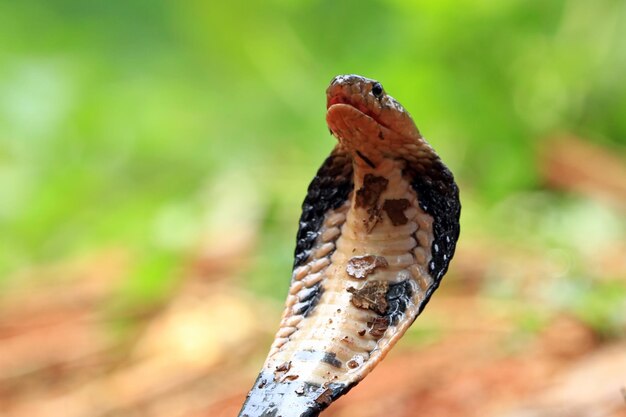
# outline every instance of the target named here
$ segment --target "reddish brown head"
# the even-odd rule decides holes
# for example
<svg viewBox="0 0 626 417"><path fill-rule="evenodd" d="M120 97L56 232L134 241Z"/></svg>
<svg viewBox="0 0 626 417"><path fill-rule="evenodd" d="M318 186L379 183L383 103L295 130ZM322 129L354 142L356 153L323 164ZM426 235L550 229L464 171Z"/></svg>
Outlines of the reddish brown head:
<svg viewBox="0 0 626 417"><path fill-rule="evenodd" d="M377 81L356 75L341 75L334 78L327 90L327 123L332 133L350 150L354 151L358 150L377 160L376 155L381 153L385 156L398 157L403 153L402 146L410 144L422 144L423 140L409 113L392 97L387 94L381 84Z"/></svg>

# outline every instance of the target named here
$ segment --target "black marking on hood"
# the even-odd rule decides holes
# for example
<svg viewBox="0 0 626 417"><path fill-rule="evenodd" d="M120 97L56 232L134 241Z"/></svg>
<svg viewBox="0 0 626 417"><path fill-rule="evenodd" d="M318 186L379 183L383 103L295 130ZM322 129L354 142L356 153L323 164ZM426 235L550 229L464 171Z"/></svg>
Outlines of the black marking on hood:
<svg viewBox="0 0 626 417"><path fill-rule="evenodd" d="M404 314L408 304L410 303L413 292L410 282L405 280L394 284L390 284L386 297L388 306L385 316L388 317L390 325L396 325L403 314Z"/></svg>
<svg viewBox="0 0 626 417"><path fill-rule="evenodd" d="M459 191L452 174L439 158L433 153L430 158L423 158L419 164L412 165L408 162L403 174L409 178L412 188L417 194L419 205L425 212L433 217L433 231L434 239L431 246L431 260L428 266L428 270L434 281L433 285L426 292L424 301L419 308L420 313L440 283L448 268L450 261L454 254L460 231L459 223L461 206L459 198Z"/></svg>
<svg viewBox="0 0 626 417"><path fill-rule="evenodd" d="M368 158L359 151L357 149L356 153L370 168L375 169L376 167L374 163Z"/></svg>
<svg viewBox="0 0 626 417"><path fill-rule="evenodd" d="M336 353L332 352L317 351L315 350L307 349L298 351L293 354L293 359L298 361L307 362L323 362L328 364L337 368L342 368L342 362L336 357Z"/></svg>
<svg viewBox="0 0 626 417"><path fill-rule="evenodd" d="M297 293L299 301L298 303L294 305L292 310L294 315L303 315L305 318L309 315L318 303L325 289L321 286L321 282L318 283L308 288L304 288Z"/></svg>
<svg viewBox="0 0 626 417"><path fill-rule="evenodd" d="M332 352L325 352L323 356L321 361L330 365L337 368L341 368L342 366L342 362L336 357L336 353Z"/></svg>
<svg viewBox="0 0 626 417"><path fill-rule="evenodd" d="M275 382L270 371L264 370L259 375L240 412L239 417L317 417L319 413L339 397L347 393L355 384L349 385L342 383L328 383L321 385L299 380L286 380L279 382ZM262 384L263 380L267 383Z"/></svg>
<svg viewBox="0 0 626 417"><path fill-rule="evenodd" d="M310 251L319 235L324 218L328 211L339 208L347 199L353 187L352 172L352 161L350 157L344 150L337 146L319 169L316 175L310 184L305 198L302 205L302 212L299 223L295 253L294 268L304 264L310 255Z"/></svg>

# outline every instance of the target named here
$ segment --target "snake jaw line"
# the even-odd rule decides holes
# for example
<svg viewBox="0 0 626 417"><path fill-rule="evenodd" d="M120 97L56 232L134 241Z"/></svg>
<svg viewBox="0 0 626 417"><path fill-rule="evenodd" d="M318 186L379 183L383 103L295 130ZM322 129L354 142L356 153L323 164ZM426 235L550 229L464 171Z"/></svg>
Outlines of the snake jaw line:
<svg viewBox="0 0 626 417"><path fill-rule="evenodd" d="M431 147L420 135L408 112L375 81L354 74L334 78L327 90L327 121L330 132L340 141L311 182L302 206L291 284L279 330L262 370L241 411L240 417L315 417L338 397L345 394L380 362L418 316L438 286L454 253L459 231L460 202L454 178Z"/></svg>

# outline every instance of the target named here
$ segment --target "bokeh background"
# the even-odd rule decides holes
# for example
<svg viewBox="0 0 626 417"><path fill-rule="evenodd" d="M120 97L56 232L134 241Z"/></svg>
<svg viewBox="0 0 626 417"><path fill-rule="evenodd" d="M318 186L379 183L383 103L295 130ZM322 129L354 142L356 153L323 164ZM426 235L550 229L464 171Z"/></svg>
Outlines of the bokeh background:
<svg viewBox="0 0 626 417"><path fill-rule="evenodd" d="M280 317L290 275L299 208L309 181L334 144L325 124L325 88L334 75L353 72L376 79L413 114L417 124L455 174L462 191L462 232L456 256L439 292L391 354L363 383L327 410L327 416L626 416L626 17L626 3L620 0L478 1L329 0L133 1L0 0L0 415L11 417L220 417L235 416L264 359Z"/></svg>

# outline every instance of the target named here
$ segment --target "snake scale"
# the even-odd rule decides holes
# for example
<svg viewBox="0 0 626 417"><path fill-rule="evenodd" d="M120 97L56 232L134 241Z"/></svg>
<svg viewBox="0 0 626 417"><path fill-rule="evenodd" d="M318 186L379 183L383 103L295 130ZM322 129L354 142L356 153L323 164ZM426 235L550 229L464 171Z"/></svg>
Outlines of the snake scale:
<svg viewBox="0 0 626 417"><path fill-rule="evenodd" d="M240 412L239 417L315 417L339 396L346 393L369 373L384 357L421 312L446 273L458 239L460 210L459 191L452 174L419 132L409 113L393 98L387 94L379 82L356 75L342 75L334 78L327 90L327 125L339 142L317 173L310 185L302 206L291 282L282 319L266 361Z"/></svg>

